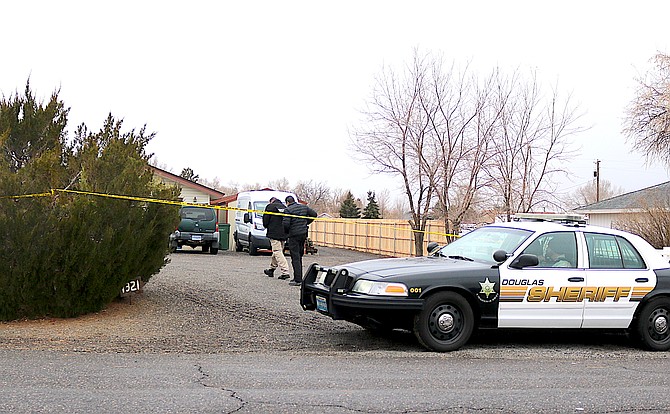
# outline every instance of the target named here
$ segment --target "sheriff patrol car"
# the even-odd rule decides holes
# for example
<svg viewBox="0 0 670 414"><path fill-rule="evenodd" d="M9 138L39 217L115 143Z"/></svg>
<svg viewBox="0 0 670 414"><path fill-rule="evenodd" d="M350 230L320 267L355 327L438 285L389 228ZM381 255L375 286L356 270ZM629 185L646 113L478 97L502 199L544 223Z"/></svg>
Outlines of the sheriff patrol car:
<svg viewBox="0 0 670 414"><path fill-rule="evenodd" d="M412 331L423 346L433 351L450 351L458 349L466 343L475 329L486 328L596 328L628 330L647 349L661 351L670 350L670 265L656 249L636 235L607 228L585 225L582 216L517 215L517 221L484 226L441 248L435 248L429 257L375 259L327 268L312 263L301 285L301 306L306 310L319 312L338 320L345 320L372 330L406 329Z"/></svg>

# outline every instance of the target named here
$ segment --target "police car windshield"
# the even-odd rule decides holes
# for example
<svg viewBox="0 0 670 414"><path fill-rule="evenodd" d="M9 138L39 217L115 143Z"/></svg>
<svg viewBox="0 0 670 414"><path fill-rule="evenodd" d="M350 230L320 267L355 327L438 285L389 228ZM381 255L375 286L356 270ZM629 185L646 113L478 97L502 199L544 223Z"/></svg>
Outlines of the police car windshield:
<svg viewBox="0 0 670 414"><path fill-rule="evenodd" d="M440 256L463 260L472 260L489 264L496 264L493 258L493 253L498 250L503 250L509 253L514 252L533 232L528 230L500 227L482 227L466 234L466 235L443 247L439 252Z"/></svg>

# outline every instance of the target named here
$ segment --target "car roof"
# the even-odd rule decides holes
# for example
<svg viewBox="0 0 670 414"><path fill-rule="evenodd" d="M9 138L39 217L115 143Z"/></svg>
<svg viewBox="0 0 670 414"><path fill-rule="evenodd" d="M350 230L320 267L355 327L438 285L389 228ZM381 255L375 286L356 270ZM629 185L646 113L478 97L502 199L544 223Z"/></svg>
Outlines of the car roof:
<svg viewBox="0 0 670 414"><path fill-rule="evenodd" d="M487 227L501 227L514 228L539 232L573 231L578 232L588 232L626 236L636 236L627 232L615 229L600 226L568 223L560 223L549 221L513 221L511 222L488 224Z"/></svg>
<svg viewBox="0 0 670 414"><path fill-rule="evenodd" d="M669 268L668 260L662 256L660 251L651 246L647 241L638 235L620 230L604 227L592 225L578 224L566 224L548 221L511 221L513 222L496 223L487 225L483 227L497 227L512 228L533 231L534 233L561 232L567 231L606 234L623 237L633 243L647 261L652 261L648 264L653 268Z"/></svg>

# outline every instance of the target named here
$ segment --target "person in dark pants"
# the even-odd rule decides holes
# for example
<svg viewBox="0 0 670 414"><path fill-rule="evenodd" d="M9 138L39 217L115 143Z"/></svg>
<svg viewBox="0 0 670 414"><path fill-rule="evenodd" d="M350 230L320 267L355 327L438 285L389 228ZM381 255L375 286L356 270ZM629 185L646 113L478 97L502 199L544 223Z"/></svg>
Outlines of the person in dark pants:
<svg viewBox="0 0 670 414"><path fill-rule="evenodd" d="M309 224L317 217L317 213L310 207L296 202L293 196L288 196L285 200L287 206L283 220L283 225L288 237L287 245L291 256L291 260L293 271L293 279L288 284L292 286L297 286L301 285L303 276L302 259L304 253Z"/></svg>
<svg viewBox="0 0 670 414"><path fill-rule="evenodd" d="M278 267L281 272L277 279L287 279L290 277L288 263L283 253L284 249L284 245L287 238L283 225L283 216L278 213L284 213L286 206L280 200L275 197L271 197L268 204L265 209L265 212L270 214L264 214L262 219L264 227L267 229L267 236L270 240L272 251L272 255L270 267L263 272L268 276L273 277L275 271Z"/></svg>

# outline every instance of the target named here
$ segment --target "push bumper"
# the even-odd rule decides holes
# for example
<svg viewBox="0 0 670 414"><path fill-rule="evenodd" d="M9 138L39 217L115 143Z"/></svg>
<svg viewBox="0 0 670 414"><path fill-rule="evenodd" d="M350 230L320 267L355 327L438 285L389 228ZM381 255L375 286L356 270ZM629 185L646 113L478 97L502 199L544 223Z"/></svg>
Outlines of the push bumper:
<svg viewBox="0 0 670 414"><path fill-rule="evenodd" d="M301 285L301 305L304 310L314 310L331 317L336 320L341 319L349 320L359 317L378 314L385 311L398 312L415 312L423 309L424 299L412 299L404 297L386 297L372 296L348 291L352 286L353 280L344 269L336 272L322 268L316 264L312 264L308 270ZM316 278L320 271L328 273L322 283L317 283Z"/></svg>

